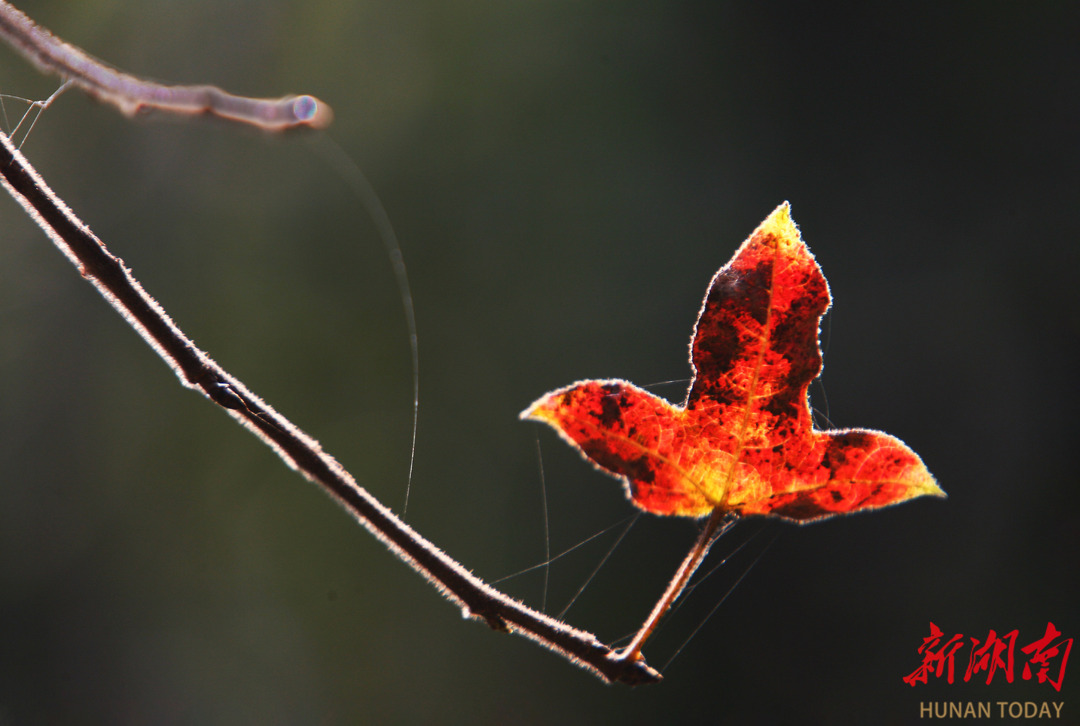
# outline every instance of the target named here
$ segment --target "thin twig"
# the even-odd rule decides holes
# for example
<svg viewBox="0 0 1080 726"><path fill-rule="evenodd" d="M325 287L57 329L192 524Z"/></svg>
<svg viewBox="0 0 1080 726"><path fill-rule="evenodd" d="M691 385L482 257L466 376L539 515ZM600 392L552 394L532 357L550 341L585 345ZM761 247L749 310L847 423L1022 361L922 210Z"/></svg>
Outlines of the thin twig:
<svg viewBox="0 0 1080 726"><path fill-rule="evenodd" d="M161 84L125 73L100 61L79 48L56 37L5 0L0 0L0 37L45 72L54 73L73 82L89 94L116 107L128 116L133 116L142 110L150 108L171 113L186 114L205 113L272 131L301 127L325 128L332 122L333 113L327 104L309 95L291 95L276 99L260 99L234 95L212 85L185 86Z"/></svg>
<svg viewBox="0 0 1080 726"><path fill-rule="evenodd" d="M321 486L391 551L431 582L442 594L462 609L464 617L484 621L495 630L520 633L607 680L635 685L658 682L662 677L642 660L620 658L593 635L531 609L486 584L399 519L357 483L350 474L313 439L265 403L194 344L143 289L121 260L113 255L79 218L57 197L5 135L0 132L0 173L5 188L82 274L169 365L185 387L195 390L220 406L274 450L290 466Z"/></svg>

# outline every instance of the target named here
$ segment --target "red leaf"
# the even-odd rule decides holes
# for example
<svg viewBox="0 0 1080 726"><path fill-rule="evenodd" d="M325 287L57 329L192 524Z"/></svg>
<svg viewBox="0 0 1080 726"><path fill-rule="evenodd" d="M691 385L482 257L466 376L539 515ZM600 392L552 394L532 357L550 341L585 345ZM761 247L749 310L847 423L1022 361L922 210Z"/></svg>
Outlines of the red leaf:
<svg viewBox="0 0 1080 726"><path fill-rule="evenodd" d="M816 431L812 425L807 388L823 367L818 337L820 319L831 303L827 282L791 218L786 202L772 213L713 278L696 324L691 350L694 377L684 405L676 406L621 379L584 381L545 395L521 415L549 424L599 468L624 480L634 505L652 513L698 517L718 511L775 516L802 522L895 504L921 495L945 496L918 456L899 439L884 433L862 429Z"/></svg>

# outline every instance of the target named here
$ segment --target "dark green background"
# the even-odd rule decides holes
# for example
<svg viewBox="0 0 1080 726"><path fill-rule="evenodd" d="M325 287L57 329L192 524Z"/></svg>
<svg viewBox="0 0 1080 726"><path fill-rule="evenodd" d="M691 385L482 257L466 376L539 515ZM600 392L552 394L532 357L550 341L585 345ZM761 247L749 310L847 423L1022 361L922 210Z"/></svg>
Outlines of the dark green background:
<svg viewBox="0 0 1080 726"><path fill-rule="evenodd" d="M256 96L308 91L332 103L338 117L328 133L373 181L400 236L415 298L421 357L420 426L408 521L482 577L497 578L543 560L544 536L536 435L543 453L554 552L563 550L631 513L617 485L589 468L549 432L515 417L542 392L584 377L621 377L643 384L687 377L687 339L708 279L774 206L786 199L831 283L836 308L825 321L826 369L813 401L838 426L869 426L897 434L919 452L951 497L801 528L749 521L736 529L732 545L761 532L670 619L645 654L661 667L754 558L763 557L653 688L610 687L534 646L469 623L326 498L205 401L188 392L82 280L13 203L0 202L0 723L916 723L920 700L1062 700L1071 723L1080 711L1072 672L1062 693L1028 683L904 685L930 623L977 638L1018 628L1027 643L1052 621L1070 637L1080 635L1077 592L1078 196L1080 189L1080 14L1075 3L913 3L822 8L813 3L611 3L91 0L19 4L57 34L130 71L176 82L209 82ZM332 451L378 498L400 510L408 470L411 390L408 334L390 266L369 214L326 157L331 143L318 133L276 137L218 122L125 118L73 91L46 112L23 149L51 184L116 252L198 343ZM638 625L695 535L695 523L643 517L567 618L612 642ZM548 604L558 612L614 540L611 532L551 567ZM0 51L0 92L44 99L56 86L6 49ZM504 583L509 592L539 606L544 577L537 573ZM680 401L685 382L654 389Z"/></svg>

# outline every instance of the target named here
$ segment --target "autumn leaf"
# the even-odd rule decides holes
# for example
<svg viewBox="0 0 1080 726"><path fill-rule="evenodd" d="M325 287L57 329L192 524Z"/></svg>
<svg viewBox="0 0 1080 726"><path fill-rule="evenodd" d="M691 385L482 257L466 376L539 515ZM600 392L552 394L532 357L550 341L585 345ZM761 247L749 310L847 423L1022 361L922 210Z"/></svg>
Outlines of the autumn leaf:
<svg viewBox="0 0 1080 726"><path fill-rule="evenodd" d="M654 514L698 517L719 512L773 516L803 522L892 505L923 495L946 496L917 455L896 437L867 429L817 431L812 424L807 388L823 368L818 340L820 320L831 303L827 282L791 218L787 202L776 209L714 276L699 314L691 345L692 382L685 402L676 406L623 380L586 380L545 395L521 415L550 425L600 469L624 480L633 504Z"/></svg>

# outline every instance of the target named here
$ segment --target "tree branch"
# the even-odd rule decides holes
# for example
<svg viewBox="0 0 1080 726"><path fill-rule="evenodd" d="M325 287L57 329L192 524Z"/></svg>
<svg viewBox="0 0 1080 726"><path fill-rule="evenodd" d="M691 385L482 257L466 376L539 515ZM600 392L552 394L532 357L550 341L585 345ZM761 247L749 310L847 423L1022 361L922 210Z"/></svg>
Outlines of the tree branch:
<svg viewBox="0 0 1080 726"><path fill-rule="evenodd" d="M85 277L175 372L183 386L197 391L220 406L274 450L291 467L322 487L392 552L425 578L462 610L464 617L485 621L493 629L521 634L607 680L635 685L658 682L662 677L642 660L621 659L593 635L531 609L483 582L398 518L357 483L351 475L315 441L259 398L194 344L135 279L123 261L111 254L105 246L47 185L4 133L0 133L0 170L3 186Z"/></svg>
<svg viewBox="0 0 1080 726"><path fill-rule="evenodd" d="M166 85L125 73L100 61L81 49L58 38L5 0L0 0L0 37L43 71L57 74L102 101L112 104L130 117L144 109L151 108L170 113L189 114L204 113L274 131L304 126L326 128L333 120L333 113L327 104L309 95L285 96L279 99L259 99L235 95L211 85L185 86Z"/></svg>

